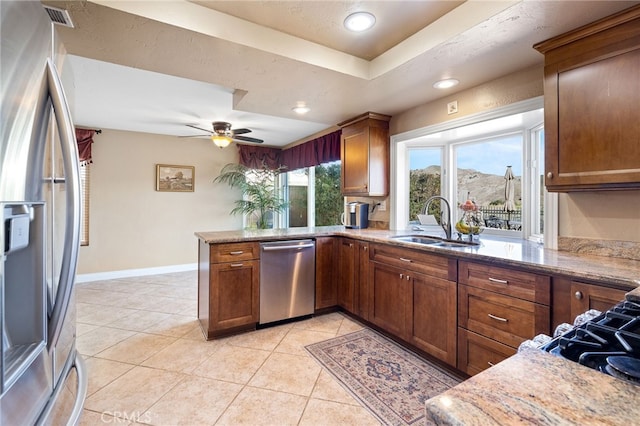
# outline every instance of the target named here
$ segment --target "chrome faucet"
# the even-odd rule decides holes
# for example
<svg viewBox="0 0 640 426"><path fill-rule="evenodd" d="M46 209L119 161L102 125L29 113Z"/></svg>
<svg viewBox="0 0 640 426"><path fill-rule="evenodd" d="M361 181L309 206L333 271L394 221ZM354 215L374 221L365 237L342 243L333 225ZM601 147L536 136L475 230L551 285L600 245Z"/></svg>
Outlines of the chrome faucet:
<svg viewBox="0 0 640 426"><path fill-rule="evenodd" d="M428 214L428 209L432 201L439 199L444 202L447 207L447 222L444 221L441 213L440 225L444 230L447 239L451 240L452 238L451 210L450 204L447 199L441 196L431 196L426 202L424 208L424 214Z"/></svg>

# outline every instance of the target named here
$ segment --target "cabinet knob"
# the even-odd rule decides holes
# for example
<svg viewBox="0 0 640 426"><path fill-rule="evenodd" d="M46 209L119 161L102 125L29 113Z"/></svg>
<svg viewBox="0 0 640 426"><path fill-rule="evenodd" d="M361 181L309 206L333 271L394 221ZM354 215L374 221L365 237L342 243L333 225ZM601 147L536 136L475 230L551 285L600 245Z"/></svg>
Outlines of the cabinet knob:
<svg viewBox="0 0 640 426"><path fill-rule="evenodd" d="M582 292L578 291L576 291L574 295L577 300L581 300L583 297L583 296Z"/></svg>
<svg viewBox="0 0 640 426"><path fill-rule="evenodd" d="M368 250L368 246L363 246L363 250L366 251Z"/></svg>
<svg viewBox="0 0 640 426"><path fill-rule="evenodd" d="M400 273L402 274L399 274L400 279L403 279L404 278L404 274Z"/></svg>
<svg viewBox="0 0 640 426"><path fill-rule="evenodd" d="M546 175L546 176L548 179L552 179L554 175L553 174L552 172L548 172Z"/></svg>

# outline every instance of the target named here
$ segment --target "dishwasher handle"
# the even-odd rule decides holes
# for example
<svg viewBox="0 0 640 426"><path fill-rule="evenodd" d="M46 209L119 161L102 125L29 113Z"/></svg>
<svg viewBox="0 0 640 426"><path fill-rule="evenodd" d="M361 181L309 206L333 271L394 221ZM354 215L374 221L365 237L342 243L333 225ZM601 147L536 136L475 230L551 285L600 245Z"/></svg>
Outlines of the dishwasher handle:
<svg viewBox="0 0 640 426"><path fill-rule="evenodd" d="M308 243L310 244L294 245L289 245L283 246L285 245L275 246L264 246L261 248L265 251L277 251L284 250L299 249L310 248L314 247L314 243Z"/></svg>

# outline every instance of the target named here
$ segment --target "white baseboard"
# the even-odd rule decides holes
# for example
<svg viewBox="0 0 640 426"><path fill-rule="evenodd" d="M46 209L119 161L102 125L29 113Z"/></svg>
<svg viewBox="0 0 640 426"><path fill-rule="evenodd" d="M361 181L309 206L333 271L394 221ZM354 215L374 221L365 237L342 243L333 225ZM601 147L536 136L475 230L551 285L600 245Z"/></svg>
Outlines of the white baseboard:
<svg viewBox="0 0 640 426"><path fill-rule="evenodd" d="M84 274L80 274L76 275L76 283L81 283L112 279L132 277L151 275L197 270L198 263L189 264L175 265L147 268L123 270Z"/></svg>

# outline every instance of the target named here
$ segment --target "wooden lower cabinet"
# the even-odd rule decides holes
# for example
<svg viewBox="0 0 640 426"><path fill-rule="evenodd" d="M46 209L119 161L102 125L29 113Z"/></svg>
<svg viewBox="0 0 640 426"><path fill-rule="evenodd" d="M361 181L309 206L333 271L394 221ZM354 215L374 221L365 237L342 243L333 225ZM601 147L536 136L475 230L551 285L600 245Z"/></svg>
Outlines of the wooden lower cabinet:
<svg viewBox="0 0 640 426"><path fill-rule="evenodd" d="M456 282L421 274L412 274L411 280L412 284L412 293L410 300L411 317L409 334L410 342L417 347L452 366L456 366L457 299Z"/></svg>
<svg viewBox="0 0 640 426"><path fill-rule="evenodd" d="M338 271L339 275L338 284L337 299L338 305L349 312L353 313L355 309L355 283L357 278L356 259L356 241L351 239L339 238L339 250Z"/></svg>
<svg viewBox="0 0 640 426"><path fill-rule="evenodd" d="M339 277L338 282L337 299L338 305L347 311L368 320L369 316L369 296L368 276L369 254L369 243L367 242L345 238L339 238L338 251L339 256L338 265L338 271Z"/></svg>
<svg viewBox="0 0 640 426"><path fill-rule="evenodd" d="M390 333L404 340L408 340L409 324L411 320L409 299L411 292L411 286L410 275L403 269L376 262L371 262L369 280L369 321Z"/></svg>
<svg viewBox="0 0 640 426"><path fill-rule="evenodd" d="M542 333L548 334L550 327L550 307L524 300L511 297L474 287L460 285L458 290L459 298L459 326L487 337L516 348L524 341Z"/></svg>
<svg viewBox="0 0 640 426"><path fill-rule="evenodd" d="M552 328L555 329L559 324L566 323L572 324L577 316L585 312L590 309L595 309L603 312L609 309L624 299L627 290L613 288L571 280L570 278L558 277L554 277L553 282Z"/></svg>
<svg viewBox="0 0 640 426"><path fill-rule="evenodd" d="M490 367L515 354L518 351L512 347L467 330L463 328L458 328L458 358L457 363L458 369L465 372L470 375L474 375Z"/></svg>
<svg viewBox="0 0 640 426"><path fill-rule="evenodd" d="M316 274L315 307L316 310L335 307L338 302L338 268L336 268L338 261L338 246L339 238L333 237L316 237Z"/></svg>
<svg viewBox="0 0 640 426"><path fill-rule="evenodd" d="M259 260L251 260L235 263L211 264L210 331L214 332L249 325L255 325L259 319Z"/></svg>
<svg viewBox="0 0 640 426"><path fill-rule="evenodd" d="M209 339L247 329L255 329L256 325L259 320L259 283L260 269L257 243L219 244L211 245L201 242L199 246L198 303L198 317L205 336ZM221 262L210 262L213 260L224 260Z"/></svg>
<svg viewBox="0 0 640 426"><path fill-rule="evenodd" d="M358 271L356 279L355 292L355 299L354 304L355 314L364 319L369 321L370 303L369 267L369 242L357 241L356 246L356 250L357 254L356 263Z"/></svg>
<svg viewBox="0 0 640 426"><path fill-rule="evenodd" d="M476 262L459 261L458 306L458 351L457 368L472 376L516 353L521 343L538 335L551 333L551 280L549 276L531 272Z"/></svg>
<svg viewBox="0 0 640 426"><path fill-rule="evenodd" d="M452 366L456 366L457 299L456 280L456 260L421 252L372 243L369 270L369 321L438 359Z"/></svg>
<svg viewBox="0 0 640 426"><path fill-rule="evenodd" d="M571 281L571 316L574 320L576 316L581 314L588 310L593 309L603 312L608 310L621 301L625 299L625 291L573 281Z"/></svg>

